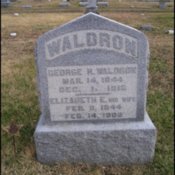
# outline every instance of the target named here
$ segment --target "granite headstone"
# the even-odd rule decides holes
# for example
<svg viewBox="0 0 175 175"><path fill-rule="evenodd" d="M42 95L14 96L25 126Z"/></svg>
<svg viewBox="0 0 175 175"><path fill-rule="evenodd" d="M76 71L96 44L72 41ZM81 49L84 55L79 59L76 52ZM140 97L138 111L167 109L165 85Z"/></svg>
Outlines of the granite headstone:
<svg viewBox="0 0 175 175"><path fill-rule="evenodd" d="M37 159L41 162L49 164L66 161L71 162L82 162L91 163L114 164L145 163L152 160L154 153L156 138L156 129L149 117L146 111L146 95L148 79L149 47L148 41L143 33L131 27L93 13L88 13L66 24L47 32L38 39L36 50L36 61L38 73L38 86L40 101L41 115L34 134L37 155Z"/></svg>
<svg viewBox="0 0 175 175"><path fill-rule="evenodd" d="M100 7L105 7L109 5L107 4L109 4L107 0L95 0L97 1L97 5ZM80 0L79 5L82 6L87 6L89 4L88 0Z"/></svg>
<svg viewBox="0 0 175 175"><path fill-rule="evenodd" d="M8 7L10 5L11 1L9 0L1 0L1 6L4 7Z"/></svg>
<svg viewBox="0 0 175 175"><path fill-rule="evenodd" d="M32 8L32 5L28 4L20 6L23 8L29 9Z"/></svg>
<svg viewBox="0 0 175 175"><path fill-rule="evenodd" d="M71 5L70 4L67 0L62 0L59 4L59 6L64 8L65 6L65 8Z"/></svg>
<svg viewBox="0 0 175 175"><path fill-rule="evenodd" d="M97 0L97 3L99 7L107 7L109 4L107 0Z"/></svg>
<svg viewBox="0 0 175 175"><path fill-rule="evenodd" d="M94 12L92 13L97 13L98 14L97 8L98 10L97 4L97 0L88 0L88 3L86 7L85 13Z"/></svg>
<svg viewBox="0 0 175 175"><path fill-rule="evenodd" d="M82 6L86 6L88 4L88 0L80 0L79 5Z"/></svg>
<svg viewBox="0 0 175 175"><path fill-rule="evenodd" d="M160 10L161 9L165 9L167 5L167 3L166 5L167 1L164 1L160 0L159 3Z"/></svg>

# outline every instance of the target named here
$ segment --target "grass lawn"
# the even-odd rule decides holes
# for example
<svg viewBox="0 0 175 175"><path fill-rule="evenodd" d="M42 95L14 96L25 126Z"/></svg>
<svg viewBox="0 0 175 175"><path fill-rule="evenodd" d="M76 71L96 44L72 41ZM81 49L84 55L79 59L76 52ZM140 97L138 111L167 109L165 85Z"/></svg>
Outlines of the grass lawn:
<svg viewBox="0 0 175 175"><path fill-rule="evenodd" d="M142 24L153 24L153 31L145 32L150 44L150 52L149 81L147 105L147 110L153 122L157 128L158 132L154 161L146 165L118 166L106 166L82 164L72 164L64 163L53 166L43 165L36 161L35 154L35 149L33 139L33 133L40 114L38 99L38 94L36 88L36 70L34 58L34 51L36 40L40 35L49 30L83 14L81 13L20 13L19 16L15 16L11 13L2 14L1 30L2 36L1 44L2 48L1 52L2 60L1 76L2 80L1 84L2 90L2 116L1 120L2 126L2 150L1 148L2 161L1 166L3 175L92 175L173 175L174 170L173 155L174 150L173 145L173 118L174 114L173 107L173 66L174 60L173 35L166 34L165 31L169 29L173 29L173 14L171 10L170 12L145 13L141 15L141 13L125 13L103 12L99 14L131 26L137 28ZM16 32L18 36L14 37L9 36L11 32ZM15 125L19 126L19 132L16 131ZM11 131L8 130L11 124ZM14 121L16 124L12 125Z"/></svg>

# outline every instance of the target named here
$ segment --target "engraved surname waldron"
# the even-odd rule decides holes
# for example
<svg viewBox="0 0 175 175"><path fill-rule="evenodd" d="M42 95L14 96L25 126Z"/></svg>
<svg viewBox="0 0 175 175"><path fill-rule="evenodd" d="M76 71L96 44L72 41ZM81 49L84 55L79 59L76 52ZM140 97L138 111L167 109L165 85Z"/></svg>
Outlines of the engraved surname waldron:
<svg viewBox="0 0 175 175"><path fill-rule="evenodd" d="M46 56L47 60L50 60L54 59L59 56L74 51L78 51L78 50L95 48L96 49L104 49L118 52L123 53L134 58L138 58L137 45L137 39L127 35L116 32L101 30L83 30L81 31L74 32L67 34L63 35L49 41L45 44L46 52Z"/></svg>

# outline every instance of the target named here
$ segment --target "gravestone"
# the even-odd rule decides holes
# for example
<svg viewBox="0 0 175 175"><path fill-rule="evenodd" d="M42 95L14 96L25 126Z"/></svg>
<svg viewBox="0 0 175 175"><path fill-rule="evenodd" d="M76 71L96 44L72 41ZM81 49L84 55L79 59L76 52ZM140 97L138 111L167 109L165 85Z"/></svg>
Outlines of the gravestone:
<svg viewBox="0 0 175 175"><path fill-rule="evenodd" d="M97 4L97 0L88 0L88 5L86 7L85 13L91 12L95 13L99 13L97 11L98 8L96 4Z"/></svg>
<svg viewBox="0 0 175 175"><path fill-rule="evenodd" d="M59 6L63 7L67 7L71 5L70 4L67 0L61 0L63 1L59 3Z"/></svg>
<svg viewBox="0 0 175 175"><path fill-rule="evenodd" d="M34 134L36 148L37 158L40 162L48 164L53 164L57 162L69 162L73 163L82 162L93 164L122 164L145 163L151 161L154 155L155 144L156 140L156 129L149 117L146 111L146 95L148 79L149 47L148 41L143 33L135 29L112 20L90 12L44 34L37 40L36 55L36 59L38 78L38 86L40 101L41 115Z"/></svg>
<svg viewBox="0 0 175 175"><path fill-rule="evenodd" d="M101 7L105 7L108 6L108 1L106 0L95 0L97 1L97 5ZM79 5L82 6L87 6L89 4L88 1L89 0L80 0Z"/></svg>
<svg viewBox="0 0 175 175"><path fill-rule="evenodd" d="M79 5L82 6L86 6L88 4L88 0L80 0Z"/></svg>
<svg viewBox="0 0 175 175"><path fill-rule="evenodd" d="M32 8L32 5L28 4L20 6L23 8L29 9Z"/></svg>
<svg viewBox="0 0 175 175"><path fill-rule="evenodd" d="M1 0L1 6L4 7L8 7L10 5L11 1L9 0Z"/></svg>
<svg viewBox="0 0 175 175"><path fill-rule="evenodd" d="M168 3L166 1L162 1L160 0L159 3L160 10L161 9L165 9L167 5L166 3Z"/></svg>
<svg viewBox="0 0 175 175"><path fill-rule="evenodd" d="M97 3L99 7L107 7L109 4L107 0L97 0Z"/></svg>
<svg viewBox="0 0 175 175"><path fill-rule="evenodd" d="M147 31L152 31L153 30L153 26L150 24L144 24L140 26L140 30Z"/></svg>

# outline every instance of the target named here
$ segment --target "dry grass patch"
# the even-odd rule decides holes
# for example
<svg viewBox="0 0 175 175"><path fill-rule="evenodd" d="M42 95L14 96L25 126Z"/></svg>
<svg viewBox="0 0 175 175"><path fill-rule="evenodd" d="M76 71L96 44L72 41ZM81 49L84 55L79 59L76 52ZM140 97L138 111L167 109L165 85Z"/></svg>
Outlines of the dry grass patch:
<svg viewBox="0 0 175 175"><path fill-rule="evenodd" d="M140 26L138 25L142 24L145 19L148 19L147 15L148 16L146 13L143 17L140 13L131 13L127 12L125 13L102 13L100 14L106 17L114 20L118 22L123 23L127 25L129 25L133 27Z"/></svg>
<svg viewBox="0 0 175 175"><path fill-rule="evenodd" d="M18 17L7 14L2 16L2 25L4 26L2 32L2 38L15 40L13 39L9 36L10 32L17 32L17 39L22 38L33 38L35 39L40 35L45 32L69 21L72 19L77 17L81 15L78 13L69 14L71 13L62 14L54 13L49 14L45 13L44 14L40 13L42 14L29 14L31 15L25 14L21 14ZM15 24L14 22L15 20Z"/></svg>
<svg viewBox="0 0 175 175"><path fill-rule="evenodd" d="M150 60L150 71L149 78L150 76L149 83L149 89L152 90L160 90L167 94L168 95L173 96L173 70L174 56L173 51L174 53L173 42L173 37L170 35L165 35L167 34L161 35L159 35L159 37L149 34L148 36L150 45L150 51L151 55ZM166 47L165 45L166 43Z"/></svg>

